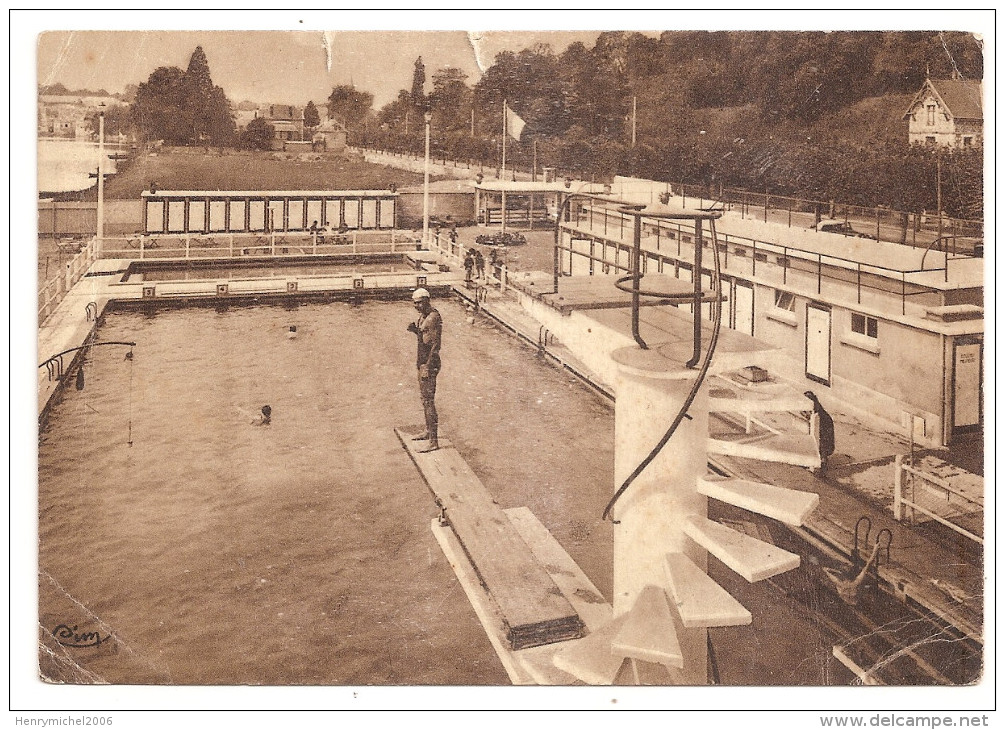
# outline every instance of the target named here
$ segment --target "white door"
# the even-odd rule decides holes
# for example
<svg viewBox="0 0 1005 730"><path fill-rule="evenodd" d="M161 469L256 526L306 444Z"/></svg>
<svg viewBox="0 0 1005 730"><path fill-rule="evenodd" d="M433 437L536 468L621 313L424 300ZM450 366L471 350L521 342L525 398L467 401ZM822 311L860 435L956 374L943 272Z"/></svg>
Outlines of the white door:
<svg viewBox="0 0 1005 730"><path fill-rule="evenodd" d="M732 327L739 332L753 336L754 332L754 290L752 284L745 282L737 281L734 286L733 297L733 322Z"/></svg>
<svg viewBox="0 0 1005 730"><path fill-rule="evenodd" d="M957 342L954 346L953 397L953 432L968 430L979 425L981 421L981 401L982 379L981 375L982 343L963 343Z"/></svg>
<svg viewBox="0 0 1005 730"><path fill-rule="evenodd" d="M828 386L830 385L831 356L831 312L829 308L810 303L807 307L806 314L806 376L810 379Z"/></svg>

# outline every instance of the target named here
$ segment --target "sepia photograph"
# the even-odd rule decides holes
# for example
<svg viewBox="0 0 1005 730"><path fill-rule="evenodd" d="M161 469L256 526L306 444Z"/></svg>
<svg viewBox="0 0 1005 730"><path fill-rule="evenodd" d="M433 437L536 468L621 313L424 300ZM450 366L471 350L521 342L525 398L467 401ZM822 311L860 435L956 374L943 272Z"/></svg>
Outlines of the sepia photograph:
<svg viewBox="0 0 1005 730"><path fill-rule="evenodd" d="M159 689L341 688L389 700L406 688L428 692L397 707L457 707L466 691L502 709L530 700L510 687L570 688L537 706L729 710L736 688L758 688L767 708L811 711L808 727L877 707L948 716L959 728L993 707L994 508L985 509L985 413L993 387L993 339L985 345L985 211L993 197L993 11L909 15L747 12L731 28L715 13L599 13L575 19L539 11L451 14L415 11L393 28L376 14L316 11L251 14L192 11L193 16L96 13L84 23L33 15L21 63L29 96L11 99L12 119L36 107L36 137L23 154L34 171L37 216L29 216L11 277L35 281L36 316L21 349L34 352L35 398L11 429L35 434L12 446L12 485L29 494L10 519L24 524L26 622L11 626L33 655L16 679L32 689L25 710L112 705L104 686L156 692L119 709L186 709Z"/></svg>

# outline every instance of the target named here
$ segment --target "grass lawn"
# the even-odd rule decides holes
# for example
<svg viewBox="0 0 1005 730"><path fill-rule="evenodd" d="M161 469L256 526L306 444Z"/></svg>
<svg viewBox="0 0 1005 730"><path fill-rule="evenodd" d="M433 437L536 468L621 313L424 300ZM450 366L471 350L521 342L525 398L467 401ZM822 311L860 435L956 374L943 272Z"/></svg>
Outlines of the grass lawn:
<svg viewBox="0 0 1005 730"><path fill-rule="evenodd" d="M422 183L422 175L389 167L371 164L353 156L233 151L212 149L208 155L200 148L179 150L164 149L154 154L140 153L126 165L123 171L109 179L105 187L106 199L135 199L154 182L160 190L293 190L386 189L393 183L400 187Z"/></svg>

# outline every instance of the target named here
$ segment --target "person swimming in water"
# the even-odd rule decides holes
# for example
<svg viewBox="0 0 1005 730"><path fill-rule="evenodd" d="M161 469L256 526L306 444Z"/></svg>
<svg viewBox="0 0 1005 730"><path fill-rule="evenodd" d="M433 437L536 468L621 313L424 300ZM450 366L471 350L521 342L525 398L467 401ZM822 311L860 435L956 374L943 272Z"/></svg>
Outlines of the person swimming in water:
<svg viewBox="0 0 1005 730"><path fill-rule="evenodd" d="M252 425L260 426L263 425L270 425L271 421L271 416L272 410L270 405L262 405L261 414L252 421Z"/></svg>

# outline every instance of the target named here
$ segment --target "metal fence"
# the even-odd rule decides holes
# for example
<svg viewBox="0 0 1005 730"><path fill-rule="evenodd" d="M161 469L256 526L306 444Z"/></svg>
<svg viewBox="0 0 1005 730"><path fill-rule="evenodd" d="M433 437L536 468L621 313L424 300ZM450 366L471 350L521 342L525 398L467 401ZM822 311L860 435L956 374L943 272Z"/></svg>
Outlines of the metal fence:
<svg viewBox="0 0 1005 730"><path fill-rule="evenodd" d="M953 521L954 515L968 515L983 512L984 506L983 497L977 498L969 496L939 477L906 463L903 456L897 455L895 461L893 514L897 521L915 522L927 518L937 522L973 541L983 545L983 538L971 532ZM922 500L928 505L923 507Z"/></svg>
<svg viewBox="0 0 1005 730"><path fill-rule="evenodd" d="M870 207L858 206L829 201L811 200L731 188L722 188L717 191L704 186L681 183L672 185L676 195L695 202L701 207L716 207L739 213L741 217L786 224L790 227L813 228L821 219L836 219L850 223L859 234L876 239L925 248L937 242L938 248L953 253L982 254L984 224L982 220L959 219L937 214L902 211L883 206Z"/></svg>
<svg viewBox="0 0 1005 730"><path fill-rule="evenodd" d="M39 288L37 303L38 324L42 325L60 303L68 292L80 279L100 256L100 246L96 239L91 239L73 256L60 273L44 282Z"/></svg>
<svg viewBox="0 0 1005 730"><path fill-rule="evenodd" d="M739 213L743 217L786 223L790 227L812 227L823 218L830 218L850 222L861 234L880 240L926 248L935 243L940 250L956 254L983 255L984 221L954 218L936 213L902 211L883 206L867 207L820 200L805 199L735 188L712 189L704 185L677 182L671 184L676 196L695 201L701 206L715 206ZM430 162L437 174L448 174L447 168L462 168L472 172L476 169L484 174L500 176L497 164L471 159L465 162L435 156ZM406 153L360 147L359 152L373 152L408 164L415 171L422 171L423 156ZM543 174L535 172L532 166L509 163L506 176L544 179ZM561 180L568 172L556 168L555 177Z"/></svg>
<svg viewBox="0 0 1005 730"><path fill-rule="evenodd" d="M382 231L350 231L343 234L280 233L168 234L138 235L125 237L106 237L101 245L100 258L113 258L143 260L157 259L238 258L246 256L268 256L272 257L358 253L395 253L415 250L419 242L413 235L394 230Z"/></svg>

